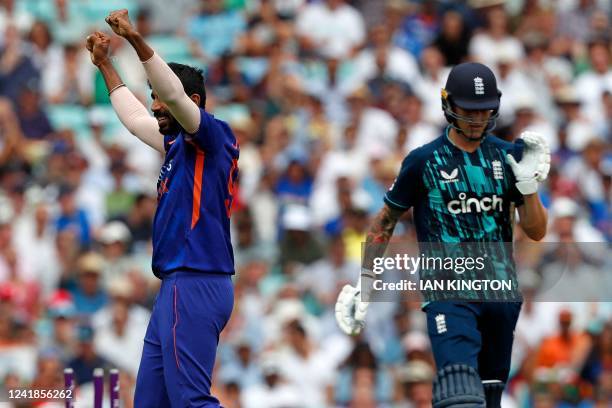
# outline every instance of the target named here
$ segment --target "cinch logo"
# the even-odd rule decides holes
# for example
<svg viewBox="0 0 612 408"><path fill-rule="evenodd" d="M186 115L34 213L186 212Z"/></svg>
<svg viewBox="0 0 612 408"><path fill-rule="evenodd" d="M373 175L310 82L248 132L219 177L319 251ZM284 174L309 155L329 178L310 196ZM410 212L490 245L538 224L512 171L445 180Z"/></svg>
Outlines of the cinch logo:
<svg viewBox="0 0 612 408"><path fill-rule="evenodd" d="M460 193L458 199L448 202L447 207L448 211L453 214L463 214L475 212L480 213L484 211L503 211L503 198L494 195L491 197L484 197L480 199L474 197L468 199L466 193Z"/></svg>
<svg viewBox="0 0 612 408"><path fill-rule="evenodd" d="M484 95L485 90L484 89L484 84L482 78L478 77L475 77L474 80L475 94L478 95Z"/></svg>
<svg viewBox="0 0 612 408"><path fill-rule="evenodd" d="M450 174L443 170L439 171L443 179L445 179L440 182L445 183L458 182L457 175L458 177L458 168L453 169Z"/></svg>

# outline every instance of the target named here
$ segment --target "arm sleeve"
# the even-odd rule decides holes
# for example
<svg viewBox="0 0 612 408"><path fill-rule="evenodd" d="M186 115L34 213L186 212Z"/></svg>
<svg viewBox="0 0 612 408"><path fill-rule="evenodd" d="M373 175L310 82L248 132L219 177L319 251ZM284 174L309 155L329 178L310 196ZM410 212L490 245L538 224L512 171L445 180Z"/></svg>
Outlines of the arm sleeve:
<svg viewBox="0 0 612 408"><path fill-rule="evenodd" d="M156 53L148 60L143 62L143 66L153 89L161 101L166 104L172 114L187 133L192 134L198 130L200 123L200 109L190 98L185 92L181 81L168 65Z"/></svg>
<svg viewBox="0 0 612 408"><path fill-rule="evenodd" d="M123 125L134 135L147 144L160 152L164 153L164 137L159 131L157 120L151 116L145 107L132 93L127 87L123 86L111 92L110 98L112 106Z"/></svg>
<svg viewBox="0 0 612 408"><path fill-rule="evenodd" d="M420 156L420 149L416 149L403 160L399 174L390 188L385 195L384 202L390 207L397 210L407 210L415 204L422 189L422 165L423 161Z"/></svg>

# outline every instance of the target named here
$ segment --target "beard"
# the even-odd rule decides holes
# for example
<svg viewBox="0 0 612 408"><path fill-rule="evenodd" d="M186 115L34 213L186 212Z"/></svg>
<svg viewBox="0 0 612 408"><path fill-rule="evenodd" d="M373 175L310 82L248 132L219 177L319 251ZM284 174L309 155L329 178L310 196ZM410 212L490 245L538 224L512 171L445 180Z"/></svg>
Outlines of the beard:
<svg viewBox="0 0 612 408"><path fill-rule="evenodd" d="M463 133L464 137L470 140L477 141L481 140L488 126L488 123L477 126L470 126L467 122L463 122L461 127L460 125L461 133Z"/></svg>
<svg viewBox="0 0 612 408"><path fill-rule="evenodd" d="M154 117L158 120L159 132L164 135L170 135L177 134L180 130L180 126L174 117L168 112L170 111L159 111L154 113Z"/></svg>

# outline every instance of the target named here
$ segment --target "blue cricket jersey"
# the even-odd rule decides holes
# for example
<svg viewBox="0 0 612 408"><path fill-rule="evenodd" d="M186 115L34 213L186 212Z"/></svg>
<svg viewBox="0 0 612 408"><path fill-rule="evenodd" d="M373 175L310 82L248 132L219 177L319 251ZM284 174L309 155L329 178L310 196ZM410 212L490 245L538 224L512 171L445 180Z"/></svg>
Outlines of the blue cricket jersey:
<svg viewBox="0 0 612 408"><path fill-rule="evenodd" d="M510 153L518 160L522 158L523 141L509 143L489 134L474 152L466 152L453 145L448 139L448 127L446 132L437 139L414 150L404 159L400 173L384 198L386 205L399 210L413 209L413 215L418 240L421 248L427 255L444 256L456 251L463 256L477 257L486 254L487 258L484 271L472 274L467 272L461 276L466 279L495 278L513 280L513 289L518 289L511 245L505 244L513 242L514 213L516 207L523 204L523 197L516 187L516 178L505 156ZM421 279L439 279L443 277L438 271L421 268L420 273ZM463 294L462 299L471 297L475 299L494 298L503 294L489 292L484 294ZM436 293L437 300L445 296L454 297L456 293ZM505 295L516 297L515 292ZM427 300L432 300L432 296L425 295ZM456 274L451 274L450 278L457 278ZM462 247L460 243L471 243Z"/></svg>
<svg viewBox="0 0 612 408"><path fill-rule="evenodd" d="M234 190L238 167L239 148L234 134L226 123L200 109L201 121L197 132L191 135L183 130L176 135L164 135L165 160L160 172L157 184L158 205L153 224L153 247L152 268L155 275L159 277L179 269L197 272L234 274L234 260L230 237L230 219Z"/></svg>

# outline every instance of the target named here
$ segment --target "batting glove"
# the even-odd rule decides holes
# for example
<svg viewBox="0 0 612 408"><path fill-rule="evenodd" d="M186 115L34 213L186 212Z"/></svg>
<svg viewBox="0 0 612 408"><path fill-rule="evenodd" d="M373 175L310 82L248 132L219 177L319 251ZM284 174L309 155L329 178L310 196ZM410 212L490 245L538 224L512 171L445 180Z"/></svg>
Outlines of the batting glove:
<svg viewBox="0 0 612 408"><path fill-rule="evenodd" d="M544 181L547 177L550 167L550 153L548 145L542 136L538 133L529 131L521 132L520 138L524 141L525 145L521 161L517 163L513 156L509 154L506 157L508 162L512 169L517 181L516 186L520 193L524 195L528 195L536 193L538 188L538 183Z"/></svg>
<svg viewBox="0 0 612 408"><path fill-rule="evenodd" d="M361 330L364 327L366 314L369 303L361 300L361 277L356 286L345 285L339 295L335 307L335 315L337 323L343 332L349 335L357 335Z"/></svg>

